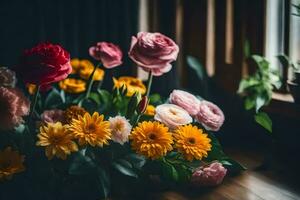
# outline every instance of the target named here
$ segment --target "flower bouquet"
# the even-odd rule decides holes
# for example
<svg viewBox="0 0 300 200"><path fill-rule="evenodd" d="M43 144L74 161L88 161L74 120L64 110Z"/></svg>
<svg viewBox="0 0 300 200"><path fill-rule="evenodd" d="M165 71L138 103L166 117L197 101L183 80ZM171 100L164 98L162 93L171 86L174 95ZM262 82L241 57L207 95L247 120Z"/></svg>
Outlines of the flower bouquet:
<svg viewBox="0 0 300 200"><path fill-rule="evenodd" d="M105 71L121 65L123 54L119 47L111 43L100 42L89 49L90 56L98 62L97 66L88 60L70 59L69 53L59 45L43 43L24 51L18 65L10 69L2 67L0 71L0 130L0 169L1 199L19 199L20 195L25 199L99 199L129 192L145 191L149 184L158 183L163 186L174 187L180 185L213 186L221 183L227 171L236 172L244 169L240 164L226 156L213 132L218 131L224 122L223 112L214 104L182 90L174 90L166 100L157 94L150 94L152 77L162 75L171 69L171 62L176 60L179 48L171 39L159 33L141 33L133 37L128 55L138 67L150 73L146 87L140 79L126 76L112 79L114 87L111 92L101 88ZM16 74L19 80L19 88L16 87Z"/></svg>

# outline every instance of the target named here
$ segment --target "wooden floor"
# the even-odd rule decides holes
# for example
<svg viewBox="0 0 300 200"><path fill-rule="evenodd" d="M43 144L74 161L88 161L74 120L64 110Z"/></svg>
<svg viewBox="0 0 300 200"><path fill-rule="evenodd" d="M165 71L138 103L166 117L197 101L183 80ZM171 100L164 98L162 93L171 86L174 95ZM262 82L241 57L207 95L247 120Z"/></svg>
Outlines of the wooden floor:
<svg viewBox="0 0 300 200"><path fill-rule="evenodd" d="M258 170L257 167L262 163L262 156L260 156L256 153L242 152L236 150L226 152L249 168L248 170L237 176L232 177L228 177L224 180L223 184L217 187L209 189L192 189L189 191L176 192L172 191L168 191L154 195L150 199L165 200L300 200L300 180L291 173L287 167L281 168L276 167L266 170Z"/></svg>

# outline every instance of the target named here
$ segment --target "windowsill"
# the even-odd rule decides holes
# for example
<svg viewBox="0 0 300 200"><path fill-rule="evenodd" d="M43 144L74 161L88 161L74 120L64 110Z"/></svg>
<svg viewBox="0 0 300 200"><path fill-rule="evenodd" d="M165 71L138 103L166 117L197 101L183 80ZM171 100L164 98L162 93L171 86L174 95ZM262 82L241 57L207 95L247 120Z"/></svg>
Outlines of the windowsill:
<svg viewBox="0 0 300 200"><path fill-rule="evenodd" d="M291 94L288 93L284 94L276 92L275 91L272 95L272 99L278 101L286 102L290 103L294 103L294 100Z"/></svg>
<svg viewBox="0 0 300 200"><path fill-rule="evenodd" d="M290 93L284 94L276 92L274 92L272 96L272 100L270 104L266 107L263 109L266 111L270 113L270 114L274 114L279 115L284 117L293 118L299 118L300 114L300 105L294 103L294 100Z"/></svg>

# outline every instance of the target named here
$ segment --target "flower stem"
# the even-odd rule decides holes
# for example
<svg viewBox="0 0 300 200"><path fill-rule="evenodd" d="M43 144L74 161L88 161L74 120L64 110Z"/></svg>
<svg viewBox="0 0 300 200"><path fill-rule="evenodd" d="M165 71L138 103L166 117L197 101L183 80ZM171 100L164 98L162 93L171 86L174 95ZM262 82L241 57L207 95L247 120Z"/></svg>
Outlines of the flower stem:
<svg viewBox="0 0 300 200"><path fill-rule="evenodd" d="M149 97L151 89L151 88L153 77L152 71L150 71L148 75L148 76L147 91L146 96Z"/></svg>
<svg viewBox="0 0 300 200"><path fill-rule="evenodd" d="M90 94L92 87L94 79L93 80L94 74L96 70L100 65L100 61L94 68L93 71L89 77L88 83L88 87L86 93L85 98L88 98Z"/></svg>
<svg viewBox="0 0 300 200"><path fill-rule="evenodd" d="M29 116L30 120L33 118L34 113L38 97L40 89L40 84L39 86L38 84L37 89L34 95L30 110Z"/></svg>

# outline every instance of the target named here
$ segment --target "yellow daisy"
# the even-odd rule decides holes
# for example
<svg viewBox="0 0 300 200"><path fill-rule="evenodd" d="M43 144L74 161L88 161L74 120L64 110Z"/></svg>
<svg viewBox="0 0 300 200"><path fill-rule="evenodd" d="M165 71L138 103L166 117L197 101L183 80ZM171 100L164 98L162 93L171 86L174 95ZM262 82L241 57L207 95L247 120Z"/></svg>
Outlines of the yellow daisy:
<svg viewBox="0 0 300 200"><path fill-rule="evenodd" d="M148 105L144 114L150 116L154 116L155 114L155 107L152 105Z"/></svg>
<svg viewBox="0 0 300 200"><path fill-rule="evenodd" d="M86 89L86 82L82 80L73 78L68 78L59 82L59 87L66 92L71 93L80 93L85 91Z"/></svg>
<svg viewBox="0 0 300 200"><path fill-rule="evenodd" d="M80 145L84 145L89 144L92 146L98 146L102 147L104 144L108 144L108 139L109 141L111 139L111 135L110 124L108 121L104 121L104 115L100 115L100 117L98 112L94 112L92 116L89 113L85 113L84 116L79 116L78 119L73 119L70 125L70 131L73 133L74 137L78 139Z"/></svg>
<svg viewBox="0 0 300 200"><path fill-rule="evenodd" d="M24 160L24 156L21 155L17 152L19 151L13 151L11 147L7 147L5 150L1 151L0 152L0 181L7 179L5 180L7 180L11 179L14 174L17 173L21 172L25 170L25 168L23 164Z"/></svg>
<svg viewBox="0 0 300 200"><path fill-rule="evenodd" d="M125 85L127 88L127 96L132 96L135 92L139 92L142 95L146 93L146 87L141 80L133 77L124 76L122 77L117 78L119 79L113 78L114 86L114 88L119 88L123 85Z"/></svg>
<svg viewBox="0 0 300 200"><path fill-rule="evenodd" d="M211 149L212 145L210 144L211 140L207 137L207 134L204 134L202 129L200 129L196 126L192 126L190 123L189 125L181 126L175 130L175 133L173 134L175 141L175 147L179 152L183 154L185 158L189 161L191 161L194 159L200 160L204 157L207 157L208 153Z"/></svg>
<svg viewBox="0 0 300 200"><path fill-rule="evenodd" d="M49 160L53 158L55 156L64 160L66 159L67 155L71 154L71 152L79 151L78 150L78 148L76 144L73 140L73 136L67 128L67 125L62 125L61 121L55 123L48 123L47 125L43 126L40 127L40 132L37 136L39 140L37 141L36 145L39 146L44 146L45 148L45 153Z"/></svg>
<svg viewBox="0 0 300 200"><path fill-rule="evenodd" d="M159 122L144 121L144 122L138 124L138 126L134 128L130 136L132 148L134 150L139 154L143 155L148 158L152 159L156 159L161 157L167 154L167 152L172 150L172 146L173 142L172 136L168 128Z"/></svg>

